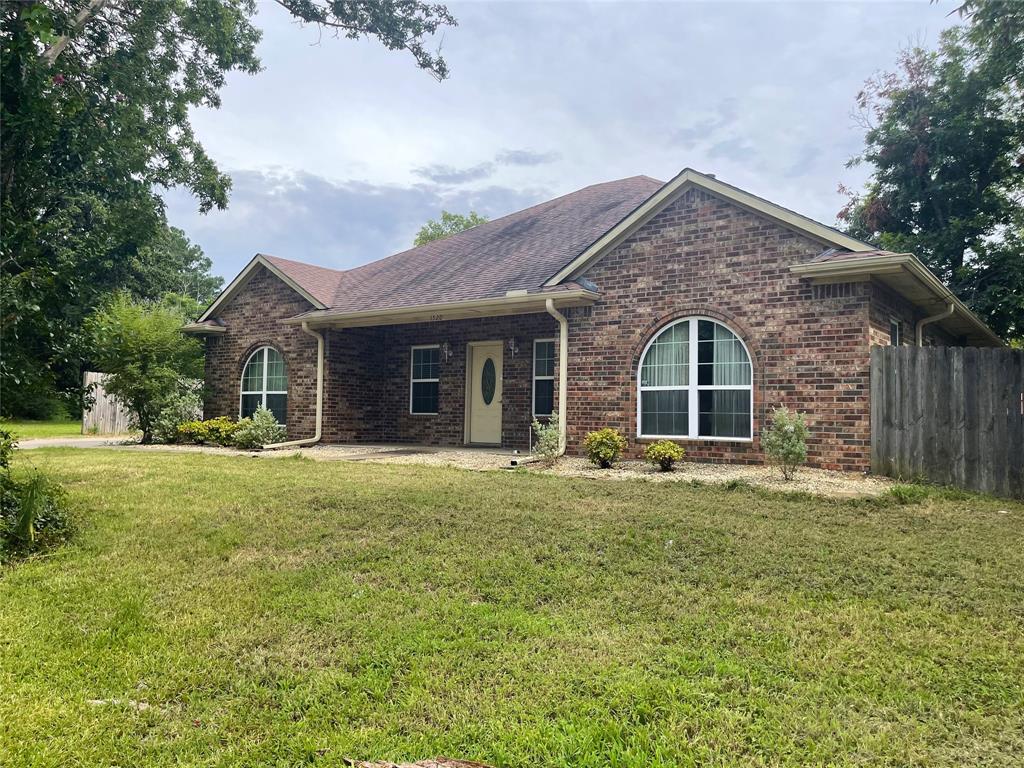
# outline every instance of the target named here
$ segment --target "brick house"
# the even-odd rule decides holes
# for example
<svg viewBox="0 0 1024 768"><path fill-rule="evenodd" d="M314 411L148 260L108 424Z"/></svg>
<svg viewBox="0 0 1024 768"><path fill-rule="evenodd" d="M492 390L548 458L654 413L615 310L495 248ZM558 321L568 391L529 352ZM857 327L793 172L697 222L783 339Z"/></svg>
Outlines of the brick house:
<svg viewBox="0 0 1024 768"><path fill-rule="evenodd" d="M293 441L492 445L529 449L532 419L557 413L568 453L578 453L584 434L599 427L614 426L629 438L631 453L640 454L646 441L666 437L679 441L694 460L761 462L759 433L771 408L781 404L807 413L811 464L860 471L869 468L869 348L878 344L1001 344L1000 340L911 254L889 253L689 168L667 183L641 176L595 185L428 244L349 270L336 270L258 254L187 331L206 337L206 416L245 416L262 403L273 410Z"/></svg>

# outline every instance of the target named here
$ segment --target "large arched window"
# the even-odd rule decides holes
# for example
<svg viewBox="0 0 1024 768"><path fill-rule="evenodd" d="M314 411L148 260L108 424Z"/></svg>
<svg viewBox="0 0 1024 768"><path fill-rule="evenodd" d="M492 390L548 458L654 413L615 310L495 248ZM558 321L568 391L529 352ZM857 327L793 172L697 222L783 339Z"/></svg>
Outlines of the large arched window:
<svg viewBox="0 0 1024 768"><path fill-rule="evenodd" d="M286 424L287 392L287 379L283 357L276 349L268 346L257 349L249 358L243 370L241 385L240 417L244 418L253 414L259 406L263 406L272 411L278 423Z"/></svg>
<svg viewBox="0 0 1024 768"><path fill-rule="evenodd" d="M752 368L750 358L742 341L724 325L708 318L692 317L675 321L661 330L647 346L641 358L638 374L638 436L643 437L674 437L746 440L752 438Z"/></svg>

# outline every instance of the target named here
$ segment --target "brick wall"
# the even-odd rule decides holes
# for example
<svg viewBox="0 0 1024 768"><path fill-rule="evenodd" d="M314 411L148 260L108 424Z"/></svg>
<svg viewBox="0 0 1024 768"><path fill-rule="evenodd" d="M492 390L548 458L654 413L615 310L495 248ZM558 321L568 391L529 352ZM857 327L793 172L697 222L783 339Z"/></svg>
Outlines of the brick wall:
<svg viewBox="0 0 1024 768"><path fill-rule="evenodd" d="M824 249L823 245L703 191L689 190L585 272L603 295L594 307L573 312L570 325L569 392L569 450L578 453L584 433L605 426L616 427L629 437L633 455L640 454L644 445L636 439L636 373L643 347L669 321L689 315L705 315L725 323L743 339L751 353L754 370L754 438L751 443L680 440L692 459L763 462L759 433L772 406L784 405L807 413L811 434L809 452L812 465L853 470L868 469L870 444L868 314L872 288L865 282L830 291L816 289L790 272L790 266L811 259Z"/></svg>
<svg viewBox="0 0 1024 768"><path fill-rule="evenodd" d="M916 323L927 315L906 299L882 283L876 281L871 284L871 299L869 321L869 339L872 346L881 345L886 346L891 344L890 321L896 318L901 324L901 345L916 345ZM935 324L925 325L923 333L923 341L926 346L949 346L960 342Z"/></svg>
<svg viewBox="0 0 1024 768"><path fill-rule="evenodd" d="M503 345L502 406L502 446L527 450L530 444L530 427L532 420L532 367L533 339L557 336L557 324L547 313L515 316L330 331L328 337L329 383L324 422L324 440L331 442L387 442L435 445L460 445L464 444L465 390L468 342L480 341L507 341L514 336L519 350L514 355ZM439 402L438 415L414 415L409 413L411 346L448 343L452 354L440 362Z"/></svg>
<svg viewBox="0 0 1024 768"><path fill-rule="evenodd" d="M309 303L263 267L259 267L246 284L219 313L227 328L226 333L208 336L206 341L204 417L225 416L239 418L241 372L250 354L259 347L267 345L275 347L284 357L288 379L287 430L289 439L311 436L315 429L316 362L316 340L294 325L283 325L282 320L313 308Z"/></svg>

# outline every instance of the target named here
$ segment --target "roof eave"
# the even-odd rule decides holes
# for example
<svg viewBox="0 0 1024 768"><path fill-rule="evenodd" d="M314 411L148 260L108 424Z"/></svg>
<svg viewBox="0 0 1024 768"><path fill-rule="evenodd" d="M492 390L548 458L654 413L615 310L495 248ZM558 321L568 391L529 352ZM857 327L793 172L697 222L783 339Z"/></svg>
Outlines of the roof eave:
<svg viewBox="0 0 1024 768"><path fill-rule="evenodd" d="M434 322L531 313L545 311L546 299L553 299L556 307L563 308L592 305L601 295L596 292L584 289L552 291L452 302L417 305L406 307L378 309L349 312L326 310L304 313L284 320L289 324L307 323L310 327L365 327L425 322Z"/></svg>
<svg viewBox="0 0 1024 768"><path fill-rule="evenodd" d="M181 331L184 333L196 335L214 335L226 332L227 328L223 326L214 325L203 322L188 323L182 326Z"/></svg>
<svg viewBox="0 0 1024 768"><path fill-rule="evenodd" d="M876 250L873 246L776 204L690 168L686 168L645 201L632 212L547 281L544 286L552 286L579 274L609 250L619 244L689 186L695 186L753 212L766 216L788 227L799 231L823 243L851 251Z"/></svg>
<svg viewBox="0 0 1024 768"><path fill-rule="evenodd" d="M993 331L958 298L918 259L911 253L845 259L838 261L812 262L794 265L790 268L793 273L802 277L819 280L827 279L848 281L881 278L903 272L910 274L932 293L934 300L953 304L956 314L976 330L977 337L982 338L995 346L1005 346L1005 342Z"/></svg>

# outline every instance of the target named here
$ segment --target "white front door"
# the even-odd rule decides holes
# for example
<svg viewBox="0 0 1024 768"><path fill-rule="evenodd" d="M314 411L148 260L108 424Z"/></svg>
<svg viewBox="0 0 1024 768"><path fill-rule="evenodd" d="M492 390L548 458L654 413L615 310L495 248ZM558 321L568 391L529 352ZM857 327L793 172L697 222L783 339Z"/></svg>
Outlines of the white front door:
<svg viewBox="0 0 1024 768"><path fill-rule="evenodd" d="M467 400L469 415L468 442L476 444L500 444L502 423L502 376L503 342L472 343L469 347L470 361Z"/></svg>

